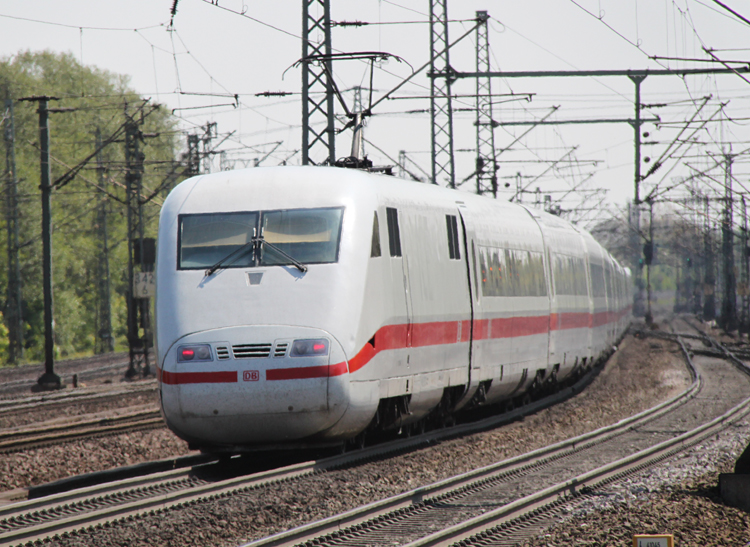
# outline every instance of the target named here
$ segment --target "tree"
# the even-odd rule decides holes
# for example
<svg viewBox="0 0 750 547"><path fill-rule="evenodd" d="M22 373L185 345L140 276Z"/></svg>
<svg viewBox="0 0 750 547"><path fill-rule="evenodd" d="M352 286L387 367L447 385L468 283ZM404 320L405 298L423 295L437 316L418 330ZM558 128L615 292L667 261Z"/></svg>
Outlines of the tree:
<svg viewBox="0 0 750 547"><path fill-rule="evenodd" d="M13 100L34 95L46 95L60 98L50 103L51 108L68 107L75 110L50 114L52 180L56 181L96 150L96 129L105 140L119 129L127 113L142 121L142 131L149 136L142 145L145 156L144 188L157 188L174 168L178 144L176 122L169 111L149 103L128 87L128 78L78 63L72 55L46 52L24 52L0 61L0 94ZM61 356L92 352L95 344L100 253L98 211L104 199L107 204L107 223L109 238L113 325L118 346L125 347L125 293L128 281L127 270L126 209L123 185L125 169L122 140L110 144L102 151L108 195L103 194L96 186L98 179L96 160L85 165L72 180L53 192L53 263L56 348ZM39 360L43 354L43 303L42 299L40 177L38 138L38 116L33 102L15 103L15 143L19 198L20 254L27 360ZM155 236L160 200L176 181L173 175L156 198L143 206L147 234ZM5 299L8 276L7 268L0 268L0 285ZM1 257L7 256L6 237L0 240Z"/></svg>

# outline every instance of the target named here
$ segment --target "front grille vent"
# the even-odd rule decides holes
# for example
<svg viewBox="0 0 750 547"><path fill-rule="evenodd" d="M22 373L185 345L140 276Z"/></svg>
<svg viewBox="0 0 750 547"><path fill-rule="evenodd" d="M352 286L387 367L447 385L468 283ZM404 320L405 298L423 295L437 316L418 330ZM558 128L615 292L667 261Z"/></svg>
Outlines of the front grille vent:
<svg viewBox="0 0 750 547"><path fill-rule="evenodd" d="M274 353L274 357L283 357L285 356L288 345L288 343L277 343Z"/></svg>
<svg viewBox="0 0 750 547"><path fill-rule="evenodd" d="M239 345L233 345L232 348L234 358L238 359L247 358L265 358L270 355L272 344L241 344Z"/></svg>
<svg viewBox="0 0 750 547"><path fill-rule="evenodd" d="M227 347L223 346L219 347L216 347L217 359L222 360L229 359L229 351Z"/></svg>

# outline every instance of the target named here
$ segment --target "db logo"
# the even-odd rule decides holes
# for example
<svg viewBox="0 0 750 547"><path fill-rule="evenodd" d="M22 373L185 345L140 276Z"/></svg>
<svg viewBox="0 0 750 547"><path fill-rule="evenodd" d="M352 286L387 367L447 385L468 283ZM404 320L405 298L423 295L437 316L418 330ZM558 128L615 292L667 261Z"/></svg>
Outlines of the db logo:
<svg viewBox="0 0 750 547"><path fill-rule="evenodd" d="M247 371L243 371L243 380L246 381L259 381L259 371L255 370L245 370Z"/></svg>

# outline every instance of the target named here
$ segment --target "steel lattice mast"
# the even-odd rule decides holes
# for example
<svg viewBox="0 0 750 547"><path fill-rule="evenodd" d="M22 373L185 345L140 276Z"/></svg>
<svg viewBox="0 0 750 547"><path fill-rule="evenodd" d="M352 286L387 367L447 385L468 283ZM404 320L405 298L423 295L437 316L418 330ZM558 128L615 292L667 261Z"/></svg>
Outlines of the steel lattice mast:
<svg viewBox="0 0 750 547"><path fill-rule="evenodd" d="M150 373L149 350L153 340L150 322L150 301L135 292L135 265L140 265L141 271L153 271L153 239L144 237L144 228L142 190L145 154L140 150L144 137L137 121L126 112L125 153L126 170L125 174L126 192L128 243L127 335L129 346L129 367L125 375L130 378L138 374L146 376Z"/></svg>
<svg viewBox="0 0 750 547"><path fill-rule="evenodd" d="M335 151L334 114L334 97L332 85L327 74L332 74L332 64L330 60L322 61L308 61L309 56L324 56L329 60L332 53L331 38L330 0L303 0L302 70L302 165L321 163L327 161L332 164L336 159ZM312 158L322 158L317 162Z"/></svg>
<svg viewBox="0 0 750 547"><path fill-rule="evenodd" d="M451 84L455 79L449 58L449 47L447 5L447 0L430 0L430 50L431 110L431 139L432 183L437 184L440 179L447 180L448 187L455 188L455 173L453 151L453 123L451 93Z"/></svg>
<svg viewBox="0 0 750 547"><path fill-rule="evenodd" d="M494 128L499 124L493 119L492 104L491 78L479 76L476 80L476 137L477 141L476 174L476 194L491 193L493 197L497 197L497 166L494 135ZM478 73L490 72L490 56L488 30L488 16L487 11L476 11L476 19L479 24L476 28L476 64Z"/></svg>

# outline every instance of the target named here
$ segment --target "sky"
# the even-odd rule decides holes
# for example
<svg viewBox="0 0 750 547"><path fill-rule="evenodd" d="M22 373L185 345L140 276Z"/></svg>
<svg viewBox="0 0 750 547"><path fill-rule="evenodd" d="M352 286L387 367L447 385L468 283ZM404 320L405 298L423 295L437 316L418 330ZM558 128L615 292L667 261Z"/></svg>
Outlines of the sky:
<svg viewBox="0 0 750 547"><path fill-rule="evenodd" d="M301 69L295 64L302 55L302 0L179 0L174 18L170 15L173 0L33 0L10 2L0 2L0 57L7 59L23 50L67 52L83 63L129 77L130 86L143 96L174 111L184 132L202 132L207 123L216 123L214 142L224 154L214 156L210 170L260 165L297 164L301 161ZM711 59L750 62L750 25L713 0L528 0L448 0L451 42L471 29L478 9L489 12L490 67L497 72L725 68ZM510 122L555 121L632 120L635 110L635 84L626 76L493 78L491 85L497 100L493 107L501 200L514 197L518 183L529 191L519 195L524 203L540 202L546 195L584 226L625 210L634 193L634 128L626 122L534 126L502 125ZM643 174L660 158L662 166L643 181L640 195L680 201L696 190L722 192L727 153L731 156L736 191L748 186L747 152L750 146L750 75L648 76L641 85L642 118L650 120L642 126ZM361 26L335 26L332 30L333 49L338 52L375 51L392 54L390 60L377 65L373 74L373 100L377 100L429 60L429 2L401 0L331 0L331 20L368 23ZM393 165L404 151L409 170L420 177L430 172L429 80L424 70L376 108L366 127L367 153L376 165ZM456 178L462 190L473 191L476 141L474 103L476 80L460 79L453 84ZM368 65L360 61L336 61L334 68L335 81L350 105L354 87L363 86L367 102L370 75ZM472 32L450 50L452 68L458 71L476 71L475 36ZM345 131L336 137L337 156L348 155L352 133ZM722 0L725 5L750 20L750 4L736 0ZM283 97L257 96L266 91L293 93ZM694 173L705 171L707 175L698 183Z"/></svg>

